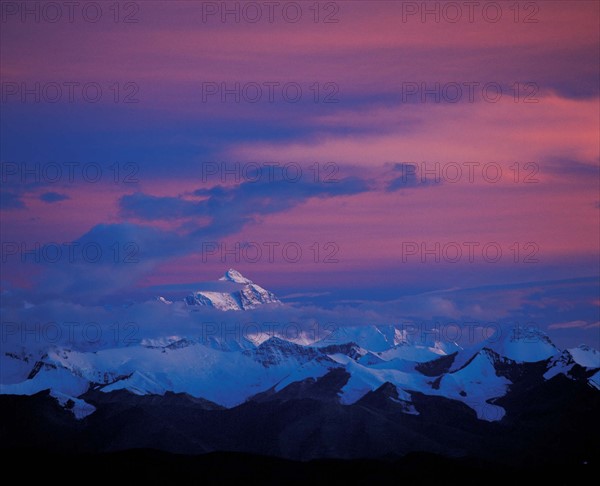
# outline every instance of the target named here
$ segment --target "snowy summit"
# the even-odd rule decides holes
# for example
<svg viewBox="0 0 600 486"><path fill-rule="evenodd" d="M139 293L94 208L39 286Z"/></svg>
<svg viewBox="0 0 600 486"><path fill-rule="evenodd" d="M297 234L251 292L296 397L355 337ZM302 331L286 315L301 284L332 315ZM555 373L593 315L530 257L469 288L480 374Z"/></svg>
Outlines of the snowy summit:
<svg viewBox="0 0 600 486"><path fill-rule="evenodd" d="M250 310L266 304L281 304L278 298L271 292L254 283L239 272L234 269L229 269L219 280L219 282L235 284L238 288L232 291L229 285L221 291L209 290L202 290L196 291L191 295L187 296L185 300L188 305L206 306L225 311L232 310Z"/></svg>
<svg viewBox="0 0 600 486"><path fill-rule="evenodd" d="M241 273L234 269L230 269L224 274L225 275L218 280L223 281L228 281L236 283L245 284L253 284L253 282L242 275Z"/></svg>

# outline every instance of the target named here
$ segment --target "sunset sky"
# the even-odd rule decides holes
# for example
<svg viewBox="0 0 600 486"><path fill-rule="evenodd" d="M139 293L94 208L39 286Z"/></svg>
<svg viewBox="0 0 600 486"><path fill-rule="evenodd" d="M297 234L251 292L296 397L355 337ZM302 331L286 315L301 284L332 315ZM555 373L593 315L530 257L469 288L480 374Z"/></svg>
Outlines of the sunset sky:
<svg viewBox="0 0 600 486"><path fill-rule="evenodd" d="M292 23L295 7L275 8L271 23L265 9L257 23L247 21L257 12L241 2L239 24L232 13L221 19L221 2L143 2L122 4L118 23L106 2L98 22L87 21L79 9L70 23L66 9L56 23L47 21L56 11L40 10L40 20L4 9L0 26L1 100L2 292L34 304L52 298L93 304L151 297L175 285L214 280L231 266L289 302L332 307L393 300L398 319L533 321L565 343L600 345L600 207L599 2L590 1L518 2L518 12L508 7L514 2L499 2L501 13L476 7L470 20L466 7L455 23L455 2L427 2L441 17L414 11L422 2L364 1L320 2L318 23L311 2L297 2L303 17ZM69 261L65 255L56 262L21 254L21 249L66 242L95 242L104 250L101 261ZM81 174L84 165L103 169L96 183L92 172ZM243 247L239 260L214 248L235 250ZM58 164L64 171L55 183L51 164ZM240 94L221 95L221 84ZM288 168L269 173L268 163ZM263 257L253 259L258 244ZM294 250L303 251L294 264Z"/></svg>

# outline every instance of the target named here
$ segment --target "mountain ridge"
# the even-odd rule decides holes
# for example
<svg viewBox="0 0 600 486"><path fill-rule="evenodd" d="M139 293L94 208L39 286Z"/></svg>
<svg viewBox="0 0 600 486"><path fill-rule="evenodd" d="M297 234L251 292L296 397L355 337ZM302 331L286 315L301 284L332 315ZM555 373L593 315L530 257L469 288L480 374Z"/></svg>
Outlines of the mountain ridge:
<svg viewBox="0 0 600 486"><path fill-rule="evenodd" d="M477 454L477 447L497 447L509 440L511 427L533 410L558 418L564 409L573 410L568 393L591 402L581 404L591 418L600 397L600 353L586 345L561 351L544 332L534 328L508 327L465 349L453 341L441 341L433 335L419 336L397 324L337 327L327 336L303 342L273 332L258 340L251 336L203 334L192 324L186 334L172 336L167 325L164 335L121 346L90 349L51 344L38 352L24 348L0 354L0 404L22 403L39 413L45 428L53 430L52 419L67 427L64 437L74 437L86 429L102 447L155 447L180 453L202 453L214 450L236 450L305 460L321 457L364 457L424 450L435 453ZM242 289L263 289L257 302L232 308L218 305L219 299L210 294L212 304L162 300L152 304L166 310L184 307L192 317L196 306L213 307L215 312L245 312L253 307L284 305L272 294L231 268L219 281L225 286L218 294L233 296ZM138 415L166 420L166 425L158 425L153 435ZM126 436L105 422L114 419L134 435ZM104 425L118 437L112 445L106 443ZM221 435L235 426L241 429L229 439ZM259 432L265 433L250 446L243 445ZM547 399L547 407L526 402ZM539 421L536 435L550 425ZM502 439L496 442L486 435L499 433ZM4 423L10 438L15 431ZM365 444L360 443L361 433L366 434ZM524 445L530 439L518 436ZM305 452L301 444L312 444ZM580 426L579 418L572 417L573 422Z"/></svg>

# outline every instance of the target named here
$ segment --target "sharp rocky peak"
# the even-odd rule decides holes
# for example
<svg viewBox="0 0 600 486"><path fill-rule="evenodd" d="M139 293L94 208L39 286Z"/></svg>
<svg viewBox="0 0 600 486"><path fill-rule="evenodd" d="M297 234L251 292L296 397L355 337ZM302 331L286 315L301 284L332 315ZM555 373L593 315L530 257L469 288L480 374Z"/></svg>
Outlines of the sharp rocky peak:
<svg viewBox="0 0 600 486"><path fill-rule="evenodd" d="M225 272L224 276L219 279L222 281L228 281L241 284L252 284L253 282L242 275L241 273L234 269L230 268L227 272Z"/></svg>

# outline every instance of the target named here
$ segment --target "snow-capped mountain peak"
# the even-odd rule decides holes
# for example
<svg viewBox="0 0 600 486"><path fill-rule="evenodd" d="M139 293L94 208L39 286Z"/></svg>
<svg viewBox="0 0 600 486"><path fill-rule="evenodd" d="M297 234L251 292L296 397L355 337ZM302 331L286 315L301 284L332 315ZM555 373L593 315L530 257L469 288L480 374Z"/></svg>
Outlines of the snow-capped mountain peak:
<svg viewBox="0 0 600 486"><path fill-rule="evenodd" d="M485 347L493 350L502 356L518 362L536 362L545 360L561 353L559 349L554 345L546 333L541 330L534 327L522 327L516 326L503 332L498 332L486 341Z"/></svg>
<svg viewBox="0 0 600 486"><path fill-rule="evenodd" d="M569 353L573 358L576 363L582 366L589 368L600 368L600 352L594 349L589 346L582 344L576 348L568 349Z"/></svg>
<svg viewBox="0 0 600 486"><path fill-rule="evenodd" d="M241 273L234 269L230 268L227 272L225 272L224 276L219 279L221 281L228 281L241 284L253 284L253 281L244 277Z"/></svg>
<svg viewBox="0 0 600 486"><path fill-rule="evenodd" d="M281 301L271 292L261 287L234 269L229 269L224 275L216 281L206 283L204 288L196 290L182 299L188 306L201 306L208 307L223 311L238 310L245 310L254 309L265 304L281 304ZM165 304L172 304L173 302L162 297L158 297L157 300Z"/></svg>

